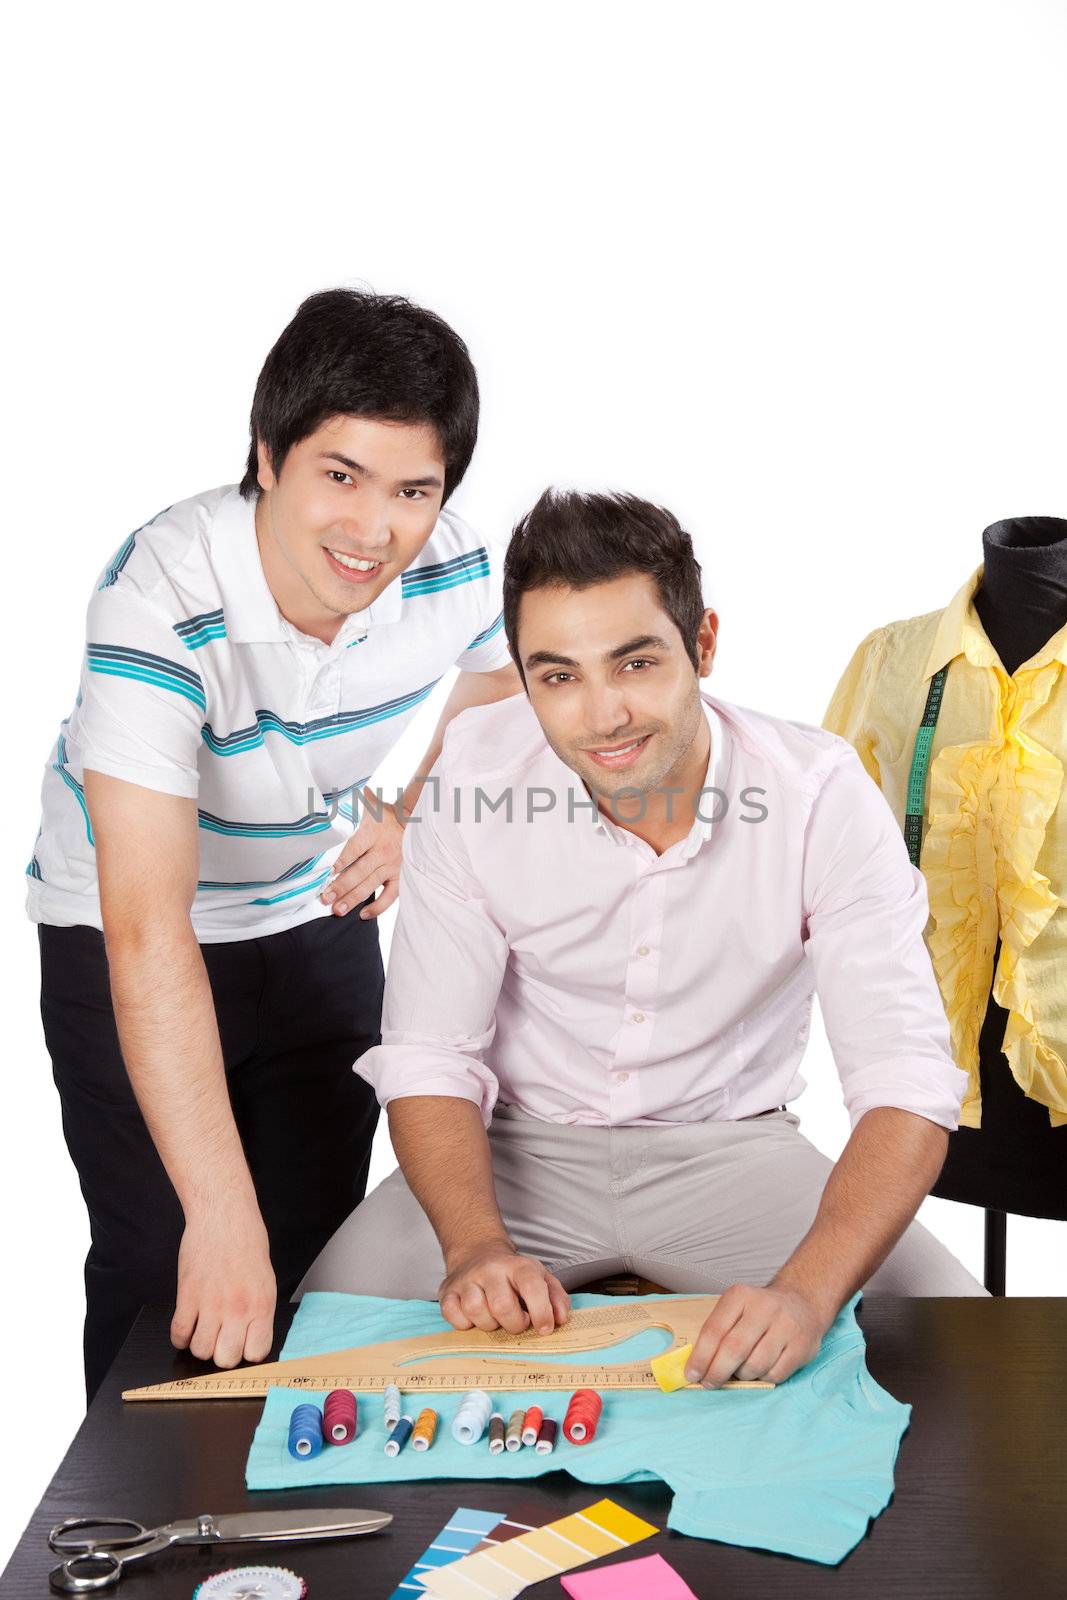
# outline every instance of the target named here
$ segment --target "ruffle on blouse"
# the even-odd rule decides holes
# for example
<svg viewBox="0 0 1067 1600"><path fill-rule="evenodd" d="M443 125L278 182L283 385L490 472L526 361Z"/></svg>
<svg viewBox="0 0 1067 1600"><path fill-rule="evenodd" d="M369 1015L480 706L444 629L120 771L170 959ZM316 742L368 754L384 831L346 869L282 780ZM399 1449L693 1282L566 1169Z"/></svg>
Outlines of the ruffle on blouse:
<svg viewBox="0 0 1067 1600"><path fill-rule="evenodd" d="M955 1060L970 1077L960 1118L963 1126L981 1126L979 1041L992 980L992 996L1009 1014L1002 1046L1015 1079L1026 1095L1048 1107L1052 1126L1067 1124L1067 1065L1041 1038L1034 1016L1029 983L1020 958L1040 934L1061 902L1035 865L1063 785L1063 763L1019 726L1020 711L1028 715L1047 701L1060 667L1053 663L1013 682L999 671L998 723L989 742L945 747L931 766L927 833L922 852L922 869L927 880L931 917L927 940L950 1024ZM1002 946L995 976L991 968L998 935Z"/></svg>

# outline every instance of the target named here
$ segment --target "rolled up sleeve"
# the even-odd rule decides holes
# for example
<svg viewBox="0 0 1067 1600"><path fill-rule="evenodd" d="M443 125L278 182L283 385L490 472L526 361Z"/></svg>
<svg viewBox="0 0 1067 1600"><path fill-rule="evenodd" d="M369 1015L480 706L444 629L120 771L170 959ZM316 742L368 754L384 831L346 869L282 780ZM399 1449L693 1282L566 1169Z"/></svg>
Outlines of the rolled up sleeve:
<svg viewBox="0 0 1067 1600"><path fill-rule="evenodd" d="M808 955L814 966L816 987L852 1126L873 1107L894 1107L915 1113L951 1131L957 1127L967 1076L953 1064L947 1020L923 935L929 912L925 881L909 861L905 845L888 805L852 750L843 748L813 804L805 842L804 885Z"/></svg>
<svg viewBox="0 0 1067 1600"><path fill-rule="evenodd" d="M372 1085L383 1108L397 1098L428 1095L454 1096L477 1104L488 1127L497 1095L498 1083L484 1056L495 1035L495 1009L508 957L507 939L493 918L454 824L449 789L440 780L438 763L437 782L428 784L405 831L398 915L390 953L384 1003L381 1045L366 1052L356 1064L356 1072Z"/></svg>

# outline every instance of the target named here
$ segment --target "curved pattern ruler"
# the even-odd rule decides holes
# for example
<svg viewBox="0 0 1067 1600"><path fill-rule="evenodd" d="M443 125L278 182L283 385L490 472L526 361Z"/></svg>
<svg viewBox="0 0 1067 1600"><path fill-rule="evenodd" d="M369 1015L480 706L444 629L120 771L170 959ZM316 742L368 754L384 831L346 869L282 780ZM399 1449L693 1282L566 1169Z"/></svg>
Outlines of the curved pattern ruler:
<svg viewBox="0 0 1067 1600"><path fill-rule="evenodd" d="M487 1386L497 1390L650 1389L658 1387L648 1358L614 1364L589 1360L589 1351L606 1349L646 1331L660 1329L672 1335L668 1351L693 1343L719 1297L706 1295L645 1301L573 1311L567 1322L548 1335L453 1330L192 1377L123 1392L125 1401L238 1399L264 1397L272 1386L316 1391L344 1387L355 1392L380 1391L393 1382L406 1392L451 1393ZM765 1389L775 1387L767 1381L732 1380L723 1387ZM567 1354L581 1355L580 1365L539 1359Z"/></svg>

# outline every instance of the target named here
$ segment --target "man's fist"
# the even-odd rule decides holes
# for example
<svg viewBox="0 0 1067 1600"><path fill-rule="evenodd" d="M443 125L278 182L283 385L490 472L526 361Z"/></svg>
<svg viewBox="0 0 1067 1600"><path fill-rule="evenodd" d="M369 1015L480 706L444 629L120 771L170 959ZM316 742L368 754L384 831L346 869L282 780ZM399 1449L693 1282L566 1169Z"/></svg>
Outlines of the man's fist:
<svg viewBox="0 0 1067 1600"><path fill-rule="evenodd" d="M270 1260L266 1230L254 1205L234 1208L222 1207L199 1219L187 1219L179 1253L176 1307L171 1326L172 1344L220 1367L231 1368L243 1360L263 1361L271 1348L277 1287Z"/></svg>
<svg viewBox="0 0 1067 1600"><path fill-rule="evenodd" d="M517 1253L509 1243L499 1242L476 1247L461 1259L448 1261L449 1271L438 1292L442 1315L456 1328L463 1331L476 1327L485 1331L501 1329L518 1335L530 1328L545 1335L566 1321L570 1307L569 1297L556 1277L537 1260Z"/></svg>

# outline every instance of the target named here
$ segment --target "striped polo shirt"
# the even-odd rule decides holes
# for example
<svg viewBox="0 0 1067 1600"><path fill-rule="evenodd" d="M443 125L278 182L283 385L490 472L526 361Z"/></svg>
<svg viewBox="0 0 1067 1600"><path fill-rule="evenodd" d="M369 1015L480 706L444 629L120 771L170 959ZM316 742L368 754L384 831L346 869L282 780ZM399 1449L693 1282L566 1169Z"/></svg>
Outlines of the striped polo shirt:
<svg viewBox="0 0 1067 1600"><path fill-rule="evenodd" d="M254 504L228 485L164 510L126 539L102 574L88 608L86 652L75 709L63 724L45 771L42 824L28 869L28 914L38 923L102 927L94 845L83 789L86 768L198 802L199 880L191 917L198 940L216 943L273 933L329 912L317 898L335 857L353 830L353 801L448 669L494 671L510 661L502 626L498 557L447 507L419 555L367 608L346 618L331 646L301 633L282 616L266 582L256 541Z"/></svg>

